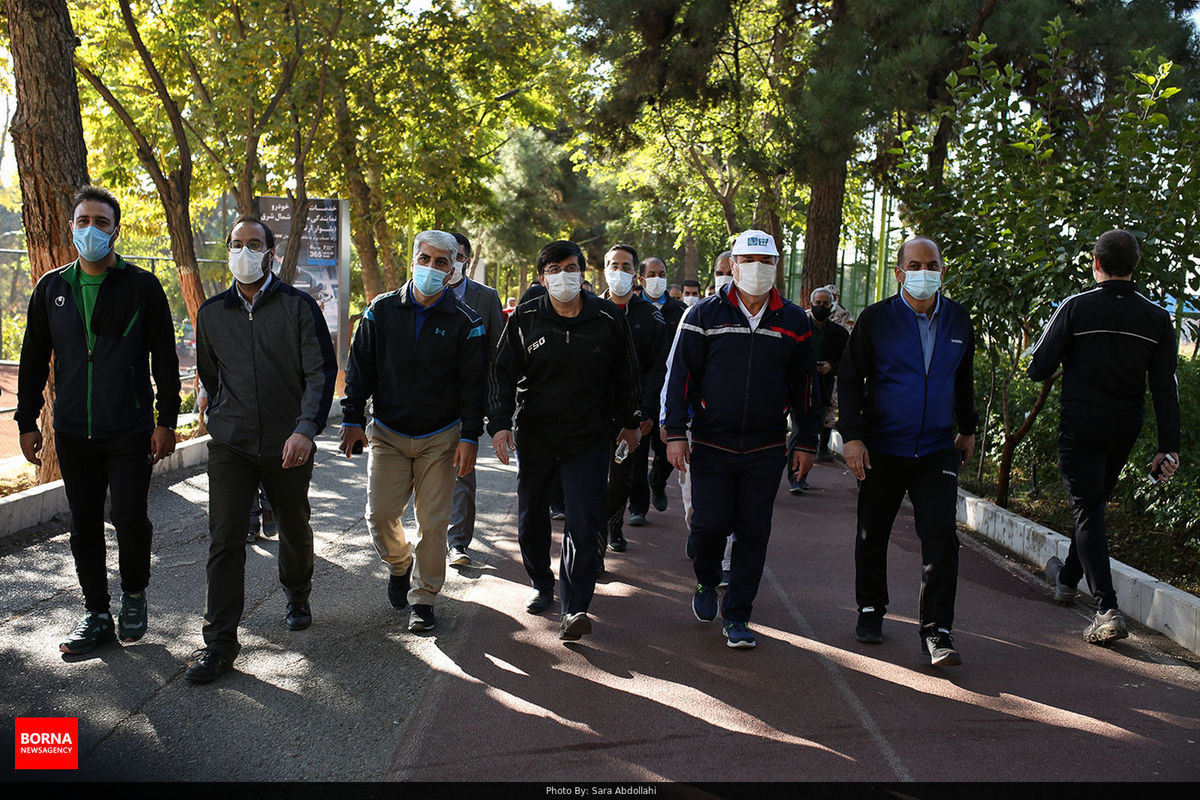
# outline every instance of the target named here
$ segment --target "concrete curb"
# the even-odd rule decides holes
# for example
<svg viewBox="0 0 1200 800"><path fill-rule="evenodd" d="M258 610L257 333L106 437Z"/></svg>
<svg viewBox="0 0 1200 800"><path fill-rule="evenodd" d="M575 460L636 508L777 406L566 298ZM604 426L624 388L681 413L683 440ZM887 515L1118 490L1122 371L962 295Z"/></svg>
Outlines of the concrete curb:
<svg viewBox="0 0 1200 800"><path fill-rule="evenodd" d="M1116 560L1111 560L1113 581L1122 612L1129 618L1162 633L1190 651L1200 654L1200 599ZM996 544L1040 568L1052 557L1066 558L1070 542L1067 537L1015 514L969 492L959 489L957 516L960 522ZM1085 581L1078 587L1082 593L1089 594Z"/></svg>

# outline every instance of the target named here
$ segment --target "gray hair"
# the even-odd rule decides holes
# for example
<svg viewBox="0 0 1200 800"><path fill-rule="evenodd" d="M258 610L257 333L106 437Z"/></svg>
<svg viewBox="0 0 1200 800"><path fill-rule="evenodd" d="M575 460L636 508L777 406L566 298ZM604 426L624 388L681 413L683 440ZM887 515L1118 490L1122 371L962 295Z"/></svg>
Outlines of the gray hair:
<svg viewBox="0 0 1200 800"><path fill-rule="evenodd" d="M830 303L834 302L834 297L831 291L827 287L821 286L812 290L810 294L810 304L814 303L816 297L819 293L823 293L829 296Z"/></svg>
<svg viewBox="0 0 1200 800"><path fill-rule="evenodd" d="M447 254L452 262L457 257L458 249L458 241L452 234L438 230L426 230L417 234L414 238L413 243L412 258L416 259L419 254L421 244L428 244L432 247Z"/></svg>

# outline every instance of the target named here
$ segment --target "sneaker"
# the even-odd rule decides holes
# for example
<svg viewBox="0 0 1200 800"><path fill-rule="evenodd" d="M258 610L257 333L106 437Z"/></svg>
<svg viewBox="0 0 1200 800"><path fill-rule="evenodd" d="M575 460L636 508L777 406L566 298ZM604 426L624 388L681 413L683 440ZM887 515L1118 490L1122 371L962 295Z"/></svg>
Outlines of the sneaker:
<svg viewBox="0 0 1200 800"><path fill-rule="evenodd" d="M553 591L539 592L534 593L527 602L526 607L527 612L537 614L545 610L553 602Z"/></svg>
<svg viewBox="0 0 1200 800"><path fill-rule="evenodd" d="M266 538L272 537L277 533L278 527L272 510L262 509L261 513L262 527L262 536Z"/></svg>
<svg viewBox="0 0 1200 800"><path fill-rule="evenodd" d="M1124 614L1115 608L1104 612L1097 612L1091 623L1084 632L1084 640L1089 643L1104 645L1129 637Z"/></svg>
<svg viewBox="0 0 1200 800"><path fill-rule="evenodd" d="M623 535L623 533L617 532L612 536L608 546L611 551L618 552L625 552L627 549L627 541Z"/></svg>
<svg viewBox="0 0 1200 800"><path fill-rule="evenodd" d="M789 492L790 494L799 496L803 494L804 488L801 481L792 481L790 485Z"/></svg>
<svg viewBox="0 0 1200 800"><path fill-rule="evenodd" d="M802 477L799 481L799 485L802 490L807 491L813 489L808 482L806 477Z"/></svg>
<svg viewBox="0 0 1200 800"><path fill-rule="evenodd" d="M1064 566L1064 562L1055 555L1047 563L1045 567L1045 573L1047 577L1054 585L1053 602L1066 606L1074 606L1078 593L1077 588L1063 583L1058 579Z"/></svg>
<svg viewBox="0 0 1200 800"><path fill-rule="evenodd" d="M414 604L412 610L408 626L408 630L414 632L424 632L432 630L435 626L436 622L431 605L421 604Z"/></svg>
<svg viewBox="0 0 1200 800"><path fill-rule="evenodd" d="M730 570L722 570L722 576L720 581L718 584L718 589L725 589L728 587L730 580Z"/></svg>
<svg viewBox="0 0 1200 800"><path fill-rule="evenodd" d="M652 504L655 509L660 512L665 512L668 507L668 499L664 489L654 489L652 492Z"/></svg>
<svg viewBox="0 0 1200 800"><path fill-rule="evenodd" d="M950 631L944 628L939 628L922 634L922 655L927 658L932 666L955 666L963 664L960 655L953 645L953 641Z"/></svg>
<svg viewBox="0 0 1200 800"><path fill-rule="evenodd" d="M246 536L246 543L251 544L256 542L258 538L258 529L255 527L249 527Z"/></svg>
<svg viewBox="0 0 1200 800"><path fill-rule="evenodd" d="M717 593L715 588L697 584L696 590L692 600L692 607L695 617L702 622L712 621L716 618L718 609Z"/></svg>
<svg viewBox="0 0 1200 800"><path fill-rule="evenodd" d="M135 594L131 593L123 594L117 620L117 632L119 639L123 642L133 642L141 639L147 630L147 601L144 592Z"/></svg>
<svg viewBox="0 0 1200 800"><path fill-rule="evenodd" d="M387 594L390 605L397 610L402 610L407 607L408 603L407 597L410 587L411 564L407 571L401 575L390 575L388 583Z"/></svg>
<svg viewBox="0 0 1200 800"><path fill-rule="evenodd" d="M551 520L565 520L566 517L565 510L561 509L555 509L551 508Z"/></svg>
<svg viewBox="0 0 1200 800"><path fill-rule="evenodd" d="M465 548L460 546L454 546L448 551L449 565L457 567L471 565L472 561Z"/></svg>
<svg viewBox="0 0 1200 800"><path fill-rule="evenodd" d="M685 554L688 560L695 560L695 555L693 543L691 536L689 535L685 542Z"/></svg>
<svg viewBox="0 0 1200 800"><path fill-rule="evenodd" d="M285 621L288 629L292 631L297 631L304 630L310 627L312 623L312 616L309 603L305 601L288 603Z"/></svg>
<svg viewBox="0 0 1200 800"><path fill-rule="evenodd" d="M88 612L68 638L59 644L60 652L67 654L82 654L90 652L102 643L115 640L115 633L113 620L110 613Z"/></svg>
<svg viewBox="0 0 1200 800"><path fill-rule="evenodd" d="M746 622L727 622L724 626L723 630L727 640L727 646L731 648L753 648L757 645L753 634L750 630Z"/></svg>
<svg viewBox="0 0 1200 800"><path fill-rule="evenodd" d="M884 615L883 611L878 611L873 607L866 607L859 611L855 632L855 637L857 641L865 643L879 643L883 642L882 625Z"/></svg>
<svg viewBox="0 0 1200 800"><path fill-rule="evenodd" d="M628 524L633 527L640 527L646 525L647 520L645 514L636 513L629 515Z"/></svg>
<svg viewBox="0 0 1200 800"><path fill-rule="evenodd" d="M592 622L585 612L578 612L564 615L560 623L560 639L567 641L578 641L583 635L592 633Z"/></svg>
<svg viewBox="0 0 1200 800"><path fill-rule="evenodd" d="M232 670L232 664L230 660L213 648L204 648L194 651L192 655L193 661L184 674L185 679L195 683L207 683Z"/></svg>

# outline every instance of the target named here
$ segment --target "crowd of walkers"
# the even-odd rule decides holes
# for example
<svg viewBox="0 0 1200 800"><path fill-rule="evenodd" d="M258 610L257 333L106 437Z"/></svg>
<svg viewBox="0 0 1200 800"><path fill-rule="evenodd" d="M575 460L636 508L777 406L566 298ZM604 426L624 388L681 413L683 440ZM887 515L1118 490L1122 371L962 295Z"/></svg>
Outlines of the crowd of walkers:
<svg viewBox="0 0 1200 800"><path fill-rule="evenodd" d="M974 330L971 311L942 292L947 267L937 242L917 235L900 245L894 267L898 292L850 317L833 285L810 292L805 310L777 290L780 251L768 232L745 230L714 260L712 286L692 279L670 286L666 262L617 242L603 256L603 293L593 289L584 252L574 241L550 241L536 256L537 281L519 302L467 277L472 245L463 234L429 230L414 237L409 282L372 300L357 324L346 368L339 447L346 457L367 453L366 525L387 572L386 598L417 634L436 628L435 604L449 566L471 565L479 440L486 431L499 462L516 458L517 538L532 590L525 609L539 615L559 600L559 638L572 642L593 632L590 604L608 552L626 552L625 525L644 526L650 508L666 512L669 473L678 472L696 587L689 600L698 621L718 619L729 648L756 647L751 621L768 550L774 505L785 471L792 494L803 494L814 460L834 460L835 441L859 485L854 558L857 641L881 643L888 604L887 545L900 504L908 495L921 545L918 652L933 666L962 663L953 635L959 548L955 513L959 470L975 449ZM136 642L147 632L152 529L146 512L151 465L174 452L180 389L170 308L158 279L119 256L120 205L109 191L88 185L76 194L71 225L79 259L42 277L32 294L20 368L17 418L25 458L40 464L42 393L53 368L55 444L72 516L70 544L87 613L60 650L82 654L110 641ZM308 496L317 436L326 426L339 369L325 320L315 301L274 274L275 237L259 218L238 217L226 238L231 286L202 305L197 316L197 368L209 434L209 549L203 642L184 675L206 684L233 669L244 602L247 524L277 529L286 626L297 632L312 624L313 540ZM1073 603L1084 577L1099 606L1083 637L1103 645L1127 635L1109 570L1103 511L1141 427L1147 378L1158 428L1158 452L1149 466L1157 480L1169 478L1178 466L1180 439L1175 340L1169 314L1139 294L1131 278L1140 251L1132 233L1110 230L1095 243L1091 267L1096 286L1062 301L1030 354L1029 378L1042 381L1063 370L1059 465L1075 518L1070 553L1046 565L1057 603ZM108 493L119 550L121 607L112 615L105 558L104 505ZM557 576L550 559L555 518L564 520ZM401 522L410 499L415 507L415 531Z"/></svg>

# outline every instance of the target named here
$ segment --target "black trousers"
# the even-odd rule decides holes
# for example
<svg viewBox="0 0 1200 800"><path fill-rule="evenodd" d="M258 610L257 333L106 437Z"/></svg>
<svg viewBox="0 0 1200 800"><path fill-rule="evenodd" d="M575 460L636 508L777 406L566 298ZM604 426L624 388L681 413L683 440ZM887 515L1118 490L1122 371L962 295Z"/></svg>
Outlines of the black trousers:
<svg viewBox="0 0 1200 800"><path fill-rule="evenodd" d="M551 532L549 506L554 474L559 473L564 497L566 517L559 572L561 581L560 599L563 614L587 612L594 592L596 572L600 556L599 542L604 530L604 510L610 452L608 446L602 445L563 457L526 447L520 453L517 482L518 502L518 540L524 565L534 588L540 592L553 592L555 580L550 564Z"/></svg>
<svg viewBox="0 0 1200 800"><path fill-rule="evenodd" d="M922 569L919 603L919 622L923 631L932 628L952 629L956 594L959 544L956 519L957 475L962 460L958 450L951 449L918 458L903 458L869 451L871 468L859 483L858 528L855 547L856 599L859 609L873 607L884 612L889 602L887 574L887 549L894 520L906 492L912 501L916 531L921 543Z"/></svg>
<svg viewBox="0 0 1200 800"><path fill-rule="evenodd" d="M747 454L734 454L697 444L692 451L690 464L693 508L691 535L695 556L693 567L698 583L707 587L717 587L722 575L721 565L727 538L732 531L735 536L731 554L730 581L722 602L721 614L726 622L749 622L761 579L770 535L774 502L785 463L784 446Z"/></svg>
<svg viewBox="0 0 1200 800"><path fill-rule="evenodd" d="M150 577L152 527L147 514L147 496L151 474L150 451L150 431L115 438L88 439L55 432L55 443L67 498L72 517L69 541L86 608L90 612L106 613L110 610L104 529L105 496L111 491L111 519L116 531L122 592L139 593L147 587Z"/></svg>
<svg viewBox="0 0 1200 800"><path fill-rule="evenodd" d="M274 512L279 532L279 578L289 602L303 602L309 599L314 569L313 533L309 524L310 512L308 493L314 462L312 456L304 465L283 469L280 456L260 457L248 455L211 440L207 467L210 495L209 510L210 546L207 568L206 623L202 631L205 643L233 661L240 649L236 633L245 606L244 579L246 555L246 511L262 483Z"/></svg>
<svg viewBox="0 0 1200 800"><path fill-rule="evenodd" d="M648 512L650 503L650 486L648 472L649 456L651 448L649 439L652 435L657 440L657 427L648 435L643 437L638 447L626 458L628 477L626 482L628 506L631 514L640 514L644 515ZM613 509L610 504L610 514Z"/></svg>
<svg viewBox="0 0 1200 800"><path fill-rule="evenodd" d="M653 451L654 456L650 472L649 485L654 492L661 493L665 492L666 484L673 467L668 460L666 450L666 444L660 440L659 426L657 422L648 437Z"/></svg>
<svg viewBox="0 0 1200 800"><path fill-rule="evenodd" d="M649 506L649 486L647 482L647 460L649 448L644 438L639 445L621 464L610 458L607 488L607 523L601 533L601 562L608 541L618 538L623 535L623 525L627 502L631 513L646 514ZM616 439L617 434L613 432L612 439Z"/></svg>
<svg viewBox="0 0 1200 800"><path fill-rule="evenodd" d="M1060 472L1067 492L1074 520L1074 531L1067 558L1058 578L1063 583L1074 587L1086 575L1089 587L1101 612L1117 608L1117 598L1113 587L1105 527L1105 508L1140 431L1141 419L1110 422L1102 425L1060 425L1058 440Z"/></svg>

